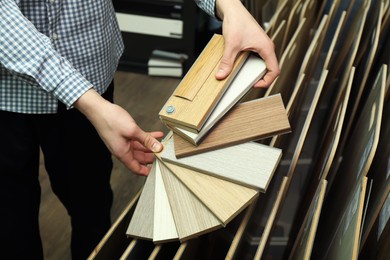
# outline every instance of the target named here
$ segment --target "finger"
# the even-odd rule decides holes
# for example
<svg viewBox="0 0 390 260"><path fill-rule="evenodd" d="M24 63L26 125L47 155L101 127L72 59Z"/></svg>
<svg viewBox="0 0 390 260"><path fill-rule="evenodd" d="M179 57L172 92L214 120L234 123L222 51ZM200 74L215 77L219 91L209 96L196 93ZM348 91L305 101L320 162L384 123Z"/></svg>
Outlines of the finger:
<svg viewBox="0 0 390 260"><path fill-rule="evenodd" d="M155 138L150 134L143 131L142 128L141 130L139 127L134 136L134 139L139 142L146 148L153 152L159 152L163 149L163 145ZM157 135L155 132L153 135Z"/></svg>
<svg viewBox="0 0 390 260"><path fill-rule="evenodd" d="M138 175L145 176L146 176L149 174L150 170L150 168L145 165L141 164L140 162L136 160L131 156L127 156L119 158L124 165L134 173Z"/></svg>
<svg viewBox="0 0 390 260"><path fill-rule="evenodd" d="M221 80L227 77L231 72L234 64L235 58L236 58L239 51L233 48L229 47L231 46L227 43L226 42L224 52L222 57L217 71L215 77L219 80Z"/></svg>
<svg viewBox="0 0 390 260"><path fill-rule="evenodd" d="M157 139L162 139L160 138L164 137L164 133L160 131L155 131L153 132L149 132L149 134L153 136L153 137Z"/></svg>
<svg viewBox="0 0 390 260"><path fill-rule="evenodd" d="M270 86L275 79L276 79L280 72L279 65L277 60L276 55L272 48L268 48L266 51L258 52L265 62L267 68L267 72L263 78L257 82L254 86L256 87L260 87L265 88Z"/></svg>
<svg viewBox="0 0 390 260"><path fill-rule="evenodd" d="M133 155L134 159L138 161L141 164L148 164L153 162L155 158L154 154L149 152L149 153L142 152L138 151L133 151Z"/></svg>
<svg viewBox="0 0 390 260"><path fill-rule="evenodd" d="M133 140L131 145L132 149L144 152L152 152L151 150L147 148L142 144L138 141ZM152 135L152 137L160 139L163 137L164 137L164 133L160 131L156 132L149 132L150 135Z"/></svg>

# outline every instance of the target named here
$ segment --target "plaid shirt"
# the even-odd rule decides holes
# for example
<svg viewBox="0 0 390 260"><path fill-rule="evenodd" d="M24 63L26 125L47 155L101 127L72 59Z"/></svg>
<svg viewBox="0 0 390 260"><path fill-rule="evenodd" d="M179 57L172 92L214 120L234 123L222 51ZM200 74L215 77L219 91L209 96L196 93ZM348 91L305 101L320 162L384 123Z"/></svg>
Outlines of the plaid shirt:
<svg viewBox="0 0 390 260"><path fill-rule="evenodd" d="M104 93L113 78L120 57L123 51L123 43L111 0L0 0L0 110L22 113L40 114L57 112L57 100L69 107L83 94L92 87L100 94ZM196 0L197 4L210 15L214 15L215 0Z"/></svg>

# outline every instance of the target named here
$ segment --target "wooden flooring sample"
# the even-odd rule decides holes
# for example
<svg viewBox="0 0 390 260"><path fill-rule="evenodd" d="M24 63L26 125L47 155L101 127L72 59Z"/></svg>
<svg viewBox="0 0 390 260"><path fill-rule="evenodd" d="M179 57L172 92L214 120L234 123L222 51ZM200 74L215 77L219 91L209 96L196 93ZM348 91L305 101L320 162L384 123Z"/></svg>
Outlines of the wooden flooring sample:
<svg viewBox="0 0 390 260"><path fill-rule="evenodd" d="M155 188L154 219L153 238L153 242L157 243L162 242L167 242L173 240L177 240L178 236L172 212L164 183L161 174L160 167L156 167L155 175ZM157 161L154 163L158 163Z"/></svg>
<svg viewBox="0 0 390 260"><path fill-rule="evenodd" d="M161 158L165 161L178 165L205 173L243 185L265 192L281 157L282 153L280 149L269 147L258 143L250 142L216 150L179 159L176 158L174 148L173 140L171 137L164 145L164 149L161 154Z"/></svg>
<svg viewBox="0 0 390 260"><path fill-rule="evenodd" d="M154 207L155 181L155 177L156 163L154 163L150 172L145 182L143 189L136 207L129 225L126 234L129 236L151 240L153 240L154 213Z"/></svg>
<svg viewBox="0 0 390 260"><path fill-rule="evenodd" d="M196 133L190 130L185 129L180 127L175 127L174 125L170 125L173 131L177 133L190 142L196 145L209 131L249 90L266 72L266 67L265 63L262 59L255 55L250 55L225 92L205 123L200 131Z"/></svg>
<svg viewBox="0 0 390 260"><path fill-rule="evenodd" d="M227 78L218 81L215 77L224 49L224 43L223 36L219 35L214 35L185 76L169 99L163 107L159 114L163 122L170 122L171 124L180 125L194 130L195 132L200 130L208 117L239 70L248 56L250 52L242 52L236 60L232 71Z"/></svg>
<svg viewBox="0 0 390 260"><path fill-rule="evenodd" d="M280 94L240 104L224 117L198 146L193 145L177 135L174 135L175 156L178 158L201 153L233 145L256 140L288 132L291 130L288 118Z"/></svg>
<svg viewBox="0 0 390 260"><path fill-rule="evenodd" d="M194 193L197 198L225 225L244 209L250 202L257 197L258 193L256 190L246 187L224 180L204 174L198 172L193 170L169 163L164 163L166 167L170 169L173 174L193 193Z"/></svg>
<svg viewBox="0 0 390 260"><path fill-rule="evenodd" d="M172 210L179 238L182 241L198 236L206 232L222 227L222 223L217 219L211 211L199 201L191 191L187 189L163 163L157 164L160 168Z"/></svg>

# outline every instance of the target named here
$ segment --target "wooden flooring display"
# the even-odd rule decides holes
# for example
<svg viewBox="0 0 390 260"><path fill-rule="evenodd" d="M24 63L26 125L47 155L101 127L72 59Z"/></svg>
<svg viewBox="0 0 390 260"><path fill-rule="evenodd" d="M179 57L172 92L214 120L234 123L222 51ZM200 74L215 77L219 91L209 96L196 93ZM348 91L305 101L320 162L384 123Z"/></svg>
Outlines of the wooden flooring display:
<svg viewBox="0 0 390 260"><path fill-rule="evenodd" d="M199 132L195 133L193 132L177 126L168 124L172 130L193 144L197 144L211 129L248 91L254 84L256 82L263 76L266 71L266 69L264 61L255 55L250 55L243 65L241 69L237 74L216 106Z"/></svg>
<svg viewBox="0 0 390 260"><path fill-rule="evenodd" d="M274 95L272 96L247 102L240 104L236 107L219 123L213 129L197 147L182 138L174 135L175 154L177 158L188 156L222 148L250 141L258 140L264 138L285 133L291 131L290 126L283 102L280 95Z"/></svg>
<svg viewBox="0 0 390 260"><path fill-rule="evenodd" d="M173 137L165 143L161 158L165 161L208 174L259 190L265 192L281 157L281 150L276 148L269 147L261 144L250 142L199 154L177 159L175 155Z"/></svg>
<svg viewBox="0 0 390 260"><path fill-rule="evenodd" d="M208 44L199 56L195 62L161 110L159 114L163 121L175 125L181 125L195 132L199 131L217 103L241 67L248 56L249 52L245 52L241 53L235 62L235 65L231 74L223 80L217 80L215 77L223 53L224 45L223 35L214 35Z"/></svg>

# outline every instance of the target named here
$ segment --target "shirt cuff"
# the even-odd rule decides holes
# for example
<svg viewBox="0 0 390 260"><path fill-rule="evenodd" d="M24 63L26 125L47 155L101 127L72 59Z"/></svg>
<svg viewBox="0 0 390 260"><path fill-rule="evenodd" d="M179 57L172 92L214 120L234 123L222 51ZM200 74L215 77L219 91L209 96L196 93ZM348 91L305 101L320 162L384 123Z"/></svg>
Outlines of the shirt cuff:
<svg viewBox="0 0 390 260"><path fill-rule="evenodd" d="M87 80L80 74L76 72L74 72L64 79L52 92L55 97L64 104L65 104L68 109L72 108L74 103L87 91L93 87L91 83Z"/></svg>

